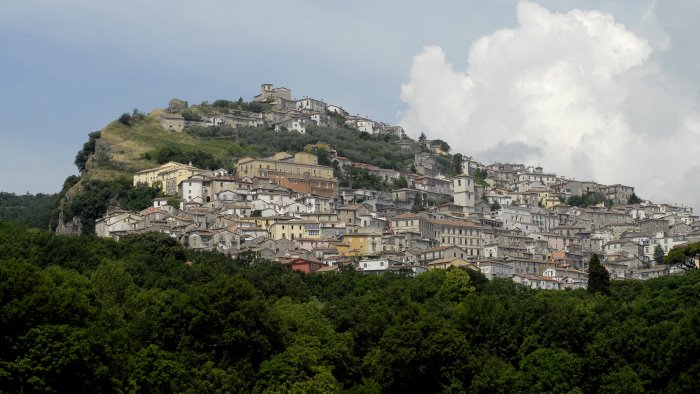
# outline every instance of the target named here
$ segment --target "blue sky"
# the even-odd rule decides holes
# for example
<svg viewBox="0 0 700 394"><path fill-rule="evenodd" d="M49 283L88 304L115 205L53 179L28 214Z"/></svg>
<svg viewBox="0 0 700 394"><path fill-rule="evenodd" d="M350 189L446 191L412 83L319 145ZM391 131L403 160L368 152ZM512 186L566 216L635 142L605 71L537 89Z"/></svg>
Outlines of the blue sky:
<svg viewBox="0 0 700 394"><path fill-rule="evenodd" d="M432 109L421 107L402 94L402 86L430 84L431 78L418 80L411 74L412 66L427 45L439 47L452 70L470 76L469 50L476 41L503 29L519 28L518 0L426 2L422 1L291 1L241 2L219 1L170 1L8 0L0 3L0 75L0 133L4 139L0 147L0 190L18 193L57 192L66 176L77 173L72 160L91 131L98 130L122 113L135 108L146 111L165 106L169 98L178 97L193 103L221 98L250 100L265 81L288 87L296 97L312 96L385 122L409 124L413 115ZM693 19L700 14L700 2L588 1L537 1L548 12L565 14L576 8L599 11L647 42L654 51L645 62L663 71L664 77L672 81L672 94L681 96L691 112L697 110L700 55L696 49L700 30ZM489 149L474 153L459 135L432 129L407 131L412 135L426 130L430 138L443 138L463 152L489 162ZM676 201L696 204L687 195L696 189L666 188L680 194ZM577 174L575 168L566 175L606 179L599 169ZM622 183L647 182L646 178L621 176L621 171L610 172ZM635 185L651 195L651 186ZM648 185L662 185L656 176ZM677 169L681 176L693 167ZM675 196L658 195L666 200Z"/></svg>

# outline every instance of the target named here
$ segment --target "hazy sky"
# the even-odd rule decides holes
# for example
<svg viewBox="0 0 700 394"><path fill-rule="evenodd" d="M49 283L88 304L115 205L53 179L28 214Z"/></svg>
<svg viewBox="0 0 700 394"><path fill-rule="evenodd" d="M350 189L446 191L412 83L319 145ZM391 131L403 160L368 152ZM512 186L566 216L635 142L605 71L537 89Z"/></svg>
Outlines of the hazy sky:
<svg viewBox="0 0 700 394"><path fill-rule="evenodd" d="M312 96L381 121L403 124L412 137L423 131L431 138L443 138L458 151L484 161L520 161L576 178L637 186L639 196L700 206L700 78L697 74L700 1L550 1L520 2L515 0L426 2L422 1L181 1L7 0L0 2L0 136L0 190L19 193L58 192L65 177L77 173L72 160L91 131L98 130L120 114L135 108L146 111L165 106L173 96L195 102L254 97L265 82L290 88L295 97Z"/></svg>

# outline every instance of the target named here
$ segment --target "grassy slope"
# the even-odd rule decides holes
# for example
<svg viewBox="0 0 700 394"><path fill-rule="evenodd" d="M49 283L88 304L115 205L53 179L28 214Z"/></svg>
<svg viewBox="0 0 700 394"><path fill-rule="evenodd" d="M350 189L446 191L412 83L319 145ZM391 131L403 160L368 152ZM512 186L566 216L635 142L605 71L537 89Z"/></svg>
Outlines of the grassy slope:
<svg viewBox="0 0 700 394"><path fill-rule="evenodd" d="M395 146L394 141L370 140L361 140L360 133L354 130L311 127L305 135L291 132L274 132L267 130L245 128L237 129L234 135L222 136L205 136L201 137L188 133L179 133L166 130L160 125L159 118L164 110L154 110L144 120L136 121L129 127L117 121L111 122L101 132L99 144L109 144L111 160L97 158L97 164L88 161L87 179L112 179L122 176L130 177L138 171L159 166L155 159L144 159L144 155L171 146L180 148L185 151L199 150L207 153L233 166L235 159L248 155L257 156L283 150L291 152L303 150L305 145L320 142L325 142L337 147L339 152L352 160L389 168L400 162L400 167L408 166L412 161L414 151L405 152Z"/></svg>
<svg viewBox="0 0 700 394"><path fill-rule="evenodd" d="M240 156L253 153L240 148L234 141L227 139L201 139L186 133L179 133L166 130L160 125L159 116L163 110L156 110L149 114L144 120L135 122L132 126L127 126L115 121L106 126L101 132L100 143L105 143L111 146L110 154L112 159L107 164L105 160L99 160L99 165L88 165L88 178L93 179L113 179L120 176L131 176L135 172L160 165L153 159L145 159L142 155L170 146L177 146L186 150L197 149L211 154L218 159L232 160L233 156Z"/></svg>

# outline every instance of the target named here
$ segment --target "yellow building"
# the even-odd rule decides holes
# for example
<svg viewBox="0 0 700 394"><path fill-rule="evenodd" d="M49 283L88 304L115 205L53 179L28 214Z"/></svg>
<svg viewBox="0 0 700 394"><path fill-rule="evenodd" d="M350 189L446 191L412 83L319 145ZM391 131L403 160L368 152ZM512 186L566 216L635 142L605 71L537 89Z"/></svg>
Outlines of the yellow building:
<svg viewBox="0 0 700 394"><path fill-rule="evenodd" d="M292 240L297 239L321 239L320 223L313 221L307 221L293 220L295 221L278 222L271 225L269 229L269 234L270 238L275 240L284 239Z"/></svg>
<svg viewBox="0 0 700 394"><path fill-rule="evenodd" d="M244 157L237 161L237 171L240 176L255 176L265 178L279 174L299 175L306 174L312 177L316 177L328 180L333 179L333 170L331 167L318 165L318 159L315 155L304 152L299 152L293 155L283 152L279 152L271 157L263 158L258 158Z"/></svg>
<svg viewBox="0 0 700 394"><path fill-rule="evenodd" d="M284 223L294 219L288 216L273 216L267 217L253 216L251 217L245 217L237 219L242 223L249 223L250 226L260 228L264 230L269 233L273 225L277 223Z"/></svg>
<svg viewBox="0 0 700 394"><path fill-rule="evenodd" d="M361 233L345 234L342 239L341 243L336 245L338 251L341 256L373 256L379 254L382 250L382 234L379 232L369 232L367 233Z"/></svg>
<svg viewBox="0 0 700 394"><path fill-rule="evenodd" d="M135 174L133 178L133 185L144 184L150 186L159 185L165 194L170 195L177 195L177 185L183 181L194 175L201 174L206 171L192 166L172 161L155 168L140 171Z"/></svg>

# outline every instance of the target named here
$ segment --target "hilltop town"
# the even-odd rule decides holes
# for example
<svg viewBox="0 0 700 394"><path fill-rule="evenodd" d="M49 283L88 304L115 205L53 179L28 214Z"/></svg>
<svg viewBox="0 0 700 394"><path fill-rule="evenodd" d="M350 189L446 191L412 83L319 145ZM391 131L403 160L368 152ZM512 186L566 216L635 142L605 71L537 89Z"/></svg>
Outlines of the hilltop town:
<svg viewBox="0 0 700 394"><path fill-rule="evenodd" d="M395 139L395 149L414 156L410 167L384 168L348 158L334 146L323 141L298 152L279 152L266 157L238 157L234 170L199 168L190 163L170 162L134 173L133 184L159 187L164 195L154 199L152 206L139 212L112 208L94 224L97 236L117 238L127 234L154 231L171 235L189 248L216 251L233 257L246 253L310 273L334 271L350 265L368 274L395 271L418 273L428 270L464 267L480 271L489 278L510 278L529 287L551 289L586 288L588 279L587 263L593 254L597 254L613 279L647 279L680 272L681 268L662 264L662 259L674 246L700 241L700 223L692 208L678 204L664 204L640 199L632 186L575 180L522 163L483 163L461 154L450 154L450 147L443 140L409 139L401 127L350 114L344 108L313 98L293 99L290 89L265 84L250 103L223 102L218 105L231 108L221 114L174 99L159 117L162 132L179 133L215 127L261 128L305 134L309 127L349 128L373 136L388 136ZM352 182L360 173L372 180L368 183Z"/></svg>

